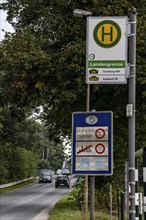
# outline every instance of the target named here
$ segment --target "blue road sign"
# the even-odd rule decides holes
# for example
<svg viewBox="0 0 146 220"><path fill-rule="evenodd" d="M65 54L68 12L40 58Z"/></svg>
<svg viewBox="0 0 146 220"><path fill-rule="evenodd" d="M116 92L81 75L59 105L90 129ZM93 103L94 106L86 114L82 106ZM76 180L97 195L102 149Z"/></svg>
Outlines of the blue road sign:
<svg viewBox="0 0 146 220"><path fill-rule="evenodd" d="M113 171L113 116L112 112L77 112L72 114L72 173L78 175L76 174L83 175L112 175Z"/></svg>

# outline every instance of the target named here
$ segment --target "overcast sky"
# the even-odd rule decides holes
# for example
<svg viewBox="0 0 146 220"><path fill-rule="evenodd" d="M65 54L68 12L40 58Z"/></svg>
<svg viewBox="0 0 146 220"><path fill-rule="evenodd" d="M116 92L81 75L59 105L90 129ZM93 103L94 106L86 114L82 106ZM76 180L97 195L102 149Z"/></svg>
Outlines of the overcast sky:
<svg viewBox="0 0 146 220"><path fill-rule="evenodd" d="M4 29L5 31L12 32L13 32L13 28L12 27L6 20L6 12L5 12L1 10L0 11L0 40L4 39L4 32L1 30ZM2 2L1 0L0 3Z"/></svg>

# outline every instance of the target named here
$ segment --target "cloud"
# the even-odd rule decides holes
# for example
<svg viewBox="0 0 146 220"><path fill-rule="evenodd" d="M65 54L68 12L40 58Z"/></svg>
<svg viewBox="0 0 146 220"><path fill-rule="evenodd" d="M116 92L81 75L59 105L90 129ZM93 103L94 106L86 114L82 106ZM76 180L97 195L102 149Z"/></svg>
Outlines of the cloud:
<svg viewBox="0 0 146 220"><path fill-rule="evenodd" d="M4 11L0 10L0 40L4 39L5 32L4 31L8 32L14 32L14 30L11 24L10 24L6 21L7 13ZM5 30L3 31L1 30Z"/></svg>

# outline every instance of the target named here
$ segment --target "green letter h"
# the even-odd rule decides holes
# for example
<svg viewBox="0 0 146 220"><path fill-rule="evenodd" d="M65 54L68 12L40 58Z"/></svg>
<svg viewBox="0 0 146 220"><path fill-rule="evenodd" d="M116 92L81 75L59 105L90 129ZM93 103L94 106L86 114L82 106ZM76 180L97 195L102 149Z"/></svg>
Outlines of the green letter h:
<svg viewBox="0 0 146 220"><path fill-rule="evenodd" d="M113 39L113 27L111 25L110 30L110 32L104 32L104 27L102 27L102 40L104 43L104 37L105 35L109 35L110 37L110 41L114 40Z"/></svg>

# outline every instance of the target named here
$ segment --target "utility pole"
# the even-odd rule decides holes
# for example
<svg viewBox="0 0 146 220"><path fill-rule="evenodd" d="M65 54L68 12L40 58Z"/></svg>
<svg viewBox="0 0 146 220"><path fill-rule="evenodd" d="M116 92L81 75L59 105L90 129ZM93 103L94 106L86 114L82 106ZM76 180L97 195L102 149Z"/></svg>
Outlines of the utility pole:
<svg viewBox="0 0 146 220"><path fill-rule="evenodd" d="M85 177L84 182L85 180L84 185L84 220L87 220L88 208L88 175L85 175ZM87 90L86 105L86 111L89 112L90 110L90 84L87 84Z"/></svg>
<svg viewBox="0 0 146 220"><path fill-rule="evenodd" d="M129 183L130 187L129 200L130 204L129 209L129 219L131 220L135 220L135 121L136 101L136 76L135 78L136 72L136 14L132 14L130 17L131 31L129 43L129 56L130 70L130 74L128 92L128 101L131 106L132 115L128 118L128 145L129 165Z"/></svg>
<svg viewBox="0 0 146 220"><path fill-rule="evenodd" d="M84 182L84 220L87 220L88 206L88 175L85 175ZM82 18L87 18L87 17L92 15L92 12L87 11L78 9L75 9L73 12L74 16ZM86 111L89 112L90 110L90 84L87 84L87 89L86 104Z"/></svg>

